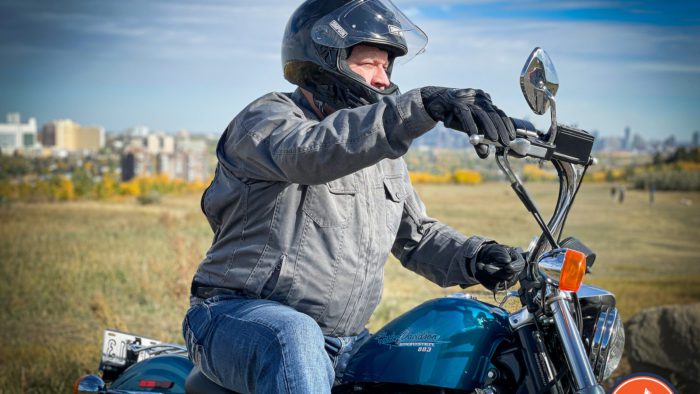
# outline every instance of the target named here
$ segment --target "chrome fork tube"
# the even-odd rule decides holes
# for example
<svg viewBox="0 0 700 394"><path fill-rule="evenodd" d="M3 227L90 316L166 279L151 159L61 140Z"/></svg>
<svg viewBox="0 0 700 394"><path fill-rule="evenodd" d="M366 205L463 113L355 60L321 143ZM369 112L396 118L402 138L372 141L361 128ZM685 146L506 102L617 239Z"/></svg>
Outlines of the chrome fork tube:
<svg viewBox="0 0 700 394"><path fill-rule="evenodd" d="M597 382L590 364L576 324L573 321L568 304L568 296L565 292L557 291L548 299L548 303L553 313L553 317L569 369L573 378L577 393L604 393L603 389Z"/></svg>

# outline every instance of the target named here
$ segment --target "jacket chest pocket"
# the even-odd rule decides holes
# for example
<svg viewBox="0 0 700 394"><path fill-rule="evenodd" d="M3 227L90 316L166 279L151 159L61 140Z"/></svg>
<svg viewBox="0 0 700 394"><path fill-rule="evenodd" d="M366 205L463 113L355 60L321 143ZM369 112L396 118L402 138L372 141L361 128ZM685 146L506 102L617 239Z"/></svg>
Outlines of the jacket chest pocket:
<svg viewBox="0 0 700 394"><path fill-rule="evenodd" d="M408 192L404 184L403 178L400 176L387 176L384 180L385 203L386 217L386 223L388 228L393 234L394 236L397 231L403 215L403 209L405 201L408 195Z"/></svg>
<svg viewBox="0 0 700 394"><path fill-rule="evenodd" d="M331 227L346 227L353 215L355 199L357 189L353 175L351 175L320 185L312 185L308 186L307 193L303 205L303 211L320 227L326 228Z"/></svg>

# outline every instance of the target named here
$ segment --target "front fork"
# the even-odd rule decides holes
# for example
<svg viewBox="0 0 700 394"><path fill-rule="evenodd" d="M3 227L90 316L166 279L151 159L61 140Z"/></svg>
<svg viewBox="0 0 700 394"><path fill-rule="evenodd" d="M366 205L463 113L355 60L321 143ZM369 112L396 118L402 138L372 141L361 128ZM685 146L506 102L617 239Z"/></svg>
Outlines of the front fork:
<svg viewBox="0 0 700 394"><path fill-rule="evenodd" d="M574 388L576 394L604 394L605 392L602 386L597 383L577 327L573 320L569 307L570 298L569 293L550 287L545 303L549 306L552 312L552 318L564 355ZM559 393L563 392L561 385L555 381L557 373L547 352L542 333L535 323L535 316L525 308L524 308L510 316L509 320L511 327L517 334L522 346L522 355L529 375L527 391L534 393L548 392Z"/></svg>

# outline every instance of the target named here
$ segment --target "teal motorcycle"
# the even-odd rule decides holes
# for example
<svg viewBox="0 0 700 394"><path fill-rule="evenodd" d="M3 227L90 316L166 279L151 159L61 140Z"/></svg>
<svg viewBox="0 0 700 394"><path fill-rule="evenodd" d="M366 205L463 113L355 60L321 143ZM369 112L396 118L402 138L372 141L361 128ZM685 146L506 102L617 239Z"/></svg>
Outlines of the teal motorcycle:
<svg viewBox="0 0 700 394"><path fill-rule="evenodd" d="M521 308L514 312L480 301L468 294L458 294L425 302L392 321L372 336L352 357L339 385L332 389L337 393L605 393L600 383L609 377L620 361L624 345L624 332L613 293L581 283L593 264L596 254L574 237L561 239L564 224L587 169L594 161L591 155L594 138L586 131L557 124L554 96L558 88L558 76L545 50L536 47L527 60L520 77L521 88L531 109L540 116L549 110L552 122L546 133L536 130L529 122L513 119L519 137L507 147L472 135L470 143L491 143L499 167L511 182L512 189L540 226L542 234L533 240L527 251L526 267L519 277L519 291L508 291L503 298L518 298ZM188 359L184 346L161 343L151 339L108 330L105 334L100 368L103 376L87 375L76 381L74 393L232 393L208 380ZM526 157L551 162L557 172L560 184L558 198L552 217L546 222L509 163L509 159Z"/></svg>

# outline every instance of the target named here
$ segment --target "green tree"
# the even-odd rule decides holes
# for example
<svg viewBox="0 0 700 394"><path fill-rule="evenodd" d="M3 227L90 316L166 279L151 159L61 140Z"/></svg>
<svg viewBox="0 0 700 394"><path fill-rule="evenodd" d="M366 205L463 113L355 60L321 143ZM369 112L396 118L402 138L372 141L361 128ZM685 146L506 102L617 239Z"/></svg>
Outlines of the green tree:
<svg viewBox="0 0 700 394"><path fill-rule="evenodd" d="M72 174L72 181L74 186L75 196L80 198L90 196L93 190L95 183L92 176L85 168L81 166L75 169Z"/></svg>

